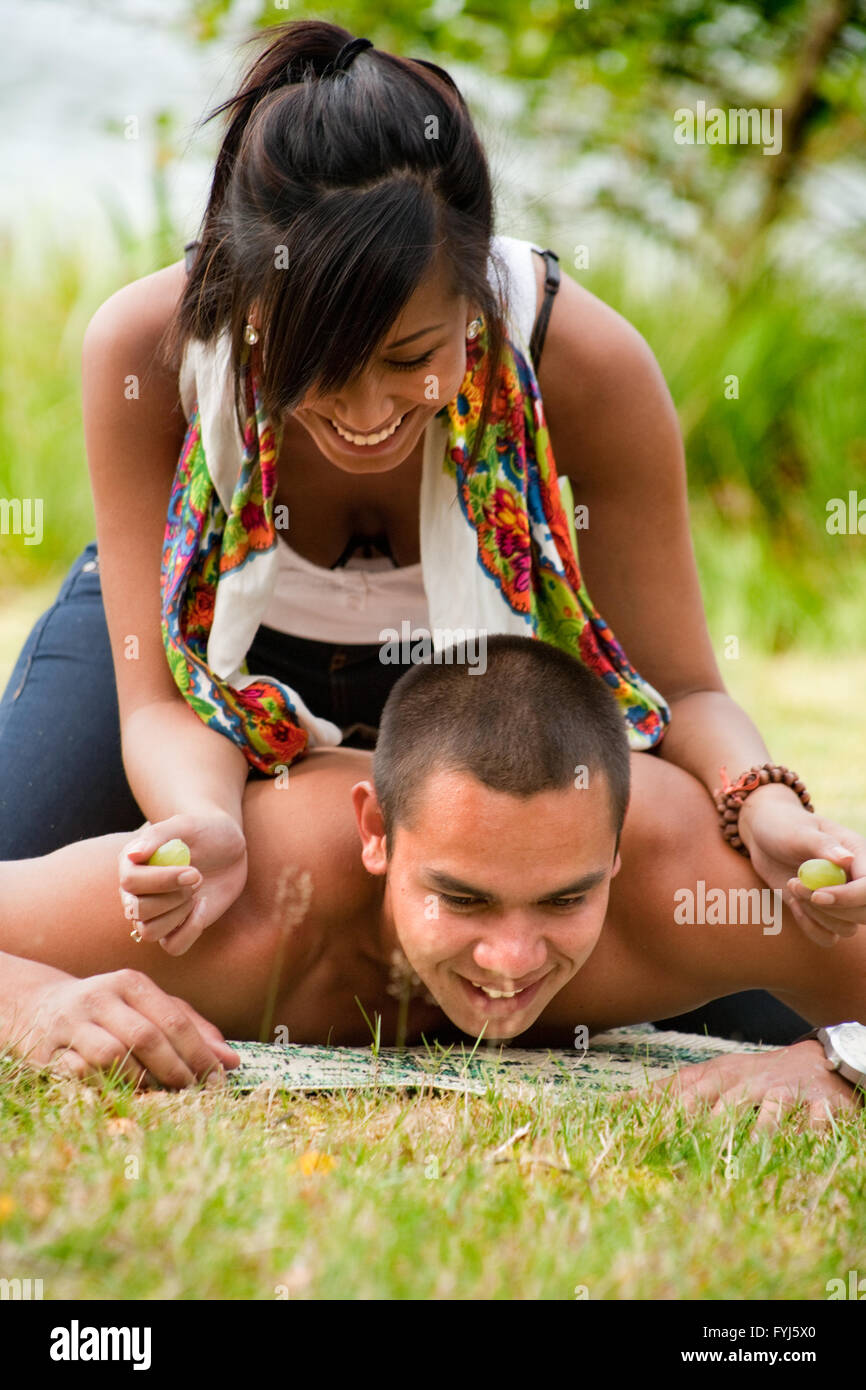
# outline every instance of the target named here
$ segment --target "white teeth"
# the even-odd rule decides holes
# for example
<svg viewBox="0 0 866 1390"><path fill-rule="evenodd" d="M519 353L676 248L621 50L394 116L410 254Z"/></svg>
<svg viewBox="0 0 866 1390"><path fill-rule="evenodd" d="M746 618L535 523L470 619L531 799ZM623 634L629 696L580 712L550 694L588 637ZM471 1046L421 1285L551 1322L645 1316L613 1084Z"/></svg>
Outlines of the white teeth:
<svg viewBox="0 0 866 1390"><path fill-rule="evenodd" d="M393 426L386 430L370 435L361 435L344 431L333 419L329 421L340 436L348 441L358 445L374 445L382 442L393 434L402 422L404 416L401 416Z"/></svg>
<svg viewBox="0 0 866 1390"><path fill-rule="evenodd" d="M518 990L510 992L500 991L482 985L478 986L488 997L493 999L506 998L513 998L524 990Z"/></svg>

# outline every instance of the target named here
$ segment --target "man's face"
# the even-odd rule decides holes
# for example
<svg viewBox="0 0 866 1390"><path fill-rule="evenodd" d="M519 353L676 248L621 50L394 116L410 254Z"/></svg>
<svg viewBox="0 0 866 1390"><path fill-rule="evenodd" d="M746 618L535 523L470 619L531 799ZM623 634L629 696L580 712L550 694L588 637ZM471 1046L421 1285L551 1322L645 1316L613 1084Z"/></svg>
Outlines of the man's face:
<svg viewBox="0 0 866 1390"><path fill-rule="evenodd" d="M490 790L466 772L444 771L431 774L424 786L411 825L398 825L386 864L383 846L371 832L378 814L374 795L362 811L355 789L365 866L373 873L387 872L384 911L406 959L452 1022L472 1037L510 1039L527 1030L587 959L597 942L606 912L611 878L619 869L607 781L600 773L585 788L546 792L525 799Z"/></svg>

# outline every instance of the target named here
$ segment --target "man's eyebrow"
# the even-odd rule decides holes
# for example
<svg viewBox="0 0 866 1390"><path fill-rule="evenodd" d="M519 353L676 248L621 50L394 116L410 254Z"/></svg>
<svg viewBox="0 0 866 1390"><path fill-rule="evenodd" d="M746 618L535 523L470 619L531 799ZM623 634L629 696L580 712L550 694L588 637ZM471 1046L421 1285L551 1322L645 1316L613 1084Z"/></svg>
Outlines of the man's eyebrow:
<svg viewBox="0 0 866 1390"><path fill-rule="evenodd" d="M444 324L440 323L418 331L399 340L385 345L388 350L394 349L404 345L419 337L445 326Z"/></svg>
<svg viewBox="0 0 866 1390"><path fill-rule="evenodd" d="M496 894L489 889L465 883L442 871L431 868L422 867L421 874L431 885L439 888L443 892L492 900L496 899ZM562 887L546 894L536 901L542 902L586 892L595 886L605 878L608 872L605 867L590 872Z"/></svg>

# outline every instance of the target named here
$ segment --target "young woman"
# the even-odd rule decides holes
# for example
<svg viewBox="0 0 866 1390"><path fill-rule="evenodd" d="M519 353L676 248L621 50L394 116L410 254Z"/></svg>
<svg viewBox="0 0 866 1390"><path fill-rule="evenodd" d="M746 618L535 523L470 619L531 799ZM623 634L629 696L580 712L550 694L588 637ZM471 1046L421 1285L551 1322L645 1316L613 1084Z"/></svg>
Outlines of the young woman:
<svg viewBox="0 0 866 1390"><path fill-rule="evenodd" d="M36 857L72 840L150 824L162 839L178 835L193 846L195 881L160 895L140 853L124 855L120 889L137 897L142 921L158 922L165 950L180 955L239 897L248 869L241 796L249 773L280 778L306 749L343 742L370 744L386 694L404 665L383 660L385 631L469 629L526 633L574 651L609 683L621 704L633 751L672 762L711 792L771 756L754 724L725 691L706 628L688 526L683 450L673 406L653 355L632 326L566 276L553 299L554 258L528 243L494 235L490 173L464 101L439 67L383 52L335 25L299 21L274 28L235 96L212 113L230 113L199 238L189 258L119 290L93 315L83 346L83 411L99 543L86 549L26 644L0 707L0 859ZM788 883L802 858L830 854L839 840L853 877L866 873L866 842L807 811L796 787L769 781L747 795L738 822L742 846L764 884L778 889L807 935L829 941L854 929L829 905L795 900ZM648 794L630 806L633 835L675 824L684 807ZM579 565L558 479L569 478L582 508ZM763 1018L759 1034L783 1042Z"/></svg>

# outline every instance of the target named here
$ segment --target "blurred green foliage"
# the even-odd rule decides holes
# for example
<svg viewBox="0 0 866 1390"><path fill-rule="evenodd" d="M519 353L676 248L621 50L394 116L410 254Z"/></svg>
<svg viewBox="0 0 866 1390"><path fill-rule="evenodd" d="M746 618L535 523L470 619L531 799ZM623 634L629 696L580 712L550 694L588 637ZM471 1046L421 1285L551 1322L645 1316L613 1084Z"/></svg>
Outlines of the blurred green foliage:
<svg viewBox="0 0 866 1390"><path fill-rule="evenodd" d="M630 319L652 345L676 403L685 442L695 543L711 623L728 632L747 630L767 650L781 650L813 640L838 642L844 633L862 648L866 630L863 596L866 535L828 533L828 503L857 489L866 503L866 400L862 386L866 310L856 302L824 293L801 272L766 273L749 296L735 302L726 286L706 280L675 293L659 294L651 284L635 287L622 260L612 269L581 277L588 287Z"/></svg>
<svg viewBox="0 0 866 1390"><path fill-rule="evenodd" d="M260 28L289 20L319 17L371 38L378 47L439 62L470 65L489 78L511 80L524 133L560 153L564 169L577 158L610 156L610 171L593 201L627 223L637 222L680 251L738 283L763 249L763 235L782 214L795 211L811 173L833 159L866 172L866 0L761 0L732 4L717 0L668 0L656 5L630 0L434 0L425 6L394 0L385 9L366 0L347 0L336 7L295 0L281 6L268 0L259 7ZM766 158L758 145L678 145L673 138L674 113L699 101L718 108L784 108L784 145L780 155ZM198 33L213 38L234 8L229 0L189 0ZM853 233L850 248L866 257L863 240ZM684 214L693 227L686 236L681 229Z"/></svg>

